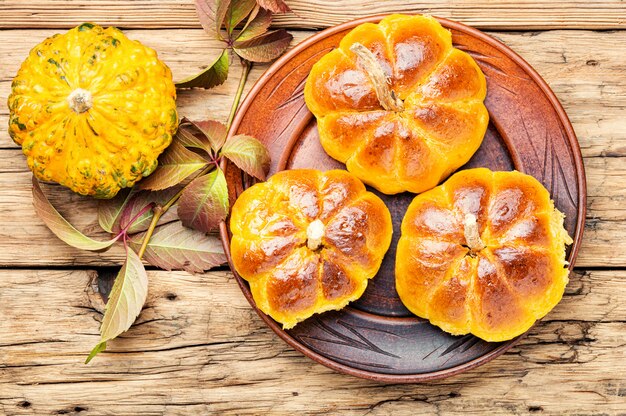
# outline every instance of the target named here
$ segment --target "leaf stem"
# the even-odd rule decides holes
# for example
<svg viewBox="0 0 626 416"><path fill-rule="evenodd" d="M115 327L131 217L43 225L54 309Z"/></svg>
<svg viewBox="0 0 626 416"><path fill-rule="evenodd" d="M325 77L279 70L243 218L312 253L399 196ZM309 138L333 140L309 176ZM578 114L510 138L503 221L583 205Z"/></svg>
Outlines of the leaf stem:
<svg viewBox="0 0 626 416"><path fill-rule="evenodd" d="M142 258L146 250L149 241L163 212L163 208L158 205L153 208L153 216L148 229L144 238L141 246L137 254L140 259Z"/></svg>
<svg viewBox="0 0 626 416"><path fill-rule="evenodd" d="M137 254L140 259L143 257L151 237L162 215L166 212L178 201L185 189L185 187L183 187L162 206L157 205L153 207L153 216L148 229L143 239L142 244ZM227 130L229 130L231 126L242 97L246 81L252 66L252 63L243 59L241 60L242 68L242 72L237 91L235 95L227 123ZM196 177L202 176L210 172L215 166L217 169L217 164L210 164L203 169Z"/></svg>
<svg viewBox="0 0 626 416"><path fill-rule="evenodd" d="M156 203L152 202L148 204L137 213L124 227L120 232L119 235L126 234L135 221L143 215L148 211L152 209L155 205L155 204Z"/></svg>
<svg viewBox="0 0 626 416"><path fill-rule="evenodd" d="M237 91L235 95L234 99L226 126L228 131L230 129L240 102L248 75L252 67L252 63L244 59L241 59L242 71Z"/></svg>

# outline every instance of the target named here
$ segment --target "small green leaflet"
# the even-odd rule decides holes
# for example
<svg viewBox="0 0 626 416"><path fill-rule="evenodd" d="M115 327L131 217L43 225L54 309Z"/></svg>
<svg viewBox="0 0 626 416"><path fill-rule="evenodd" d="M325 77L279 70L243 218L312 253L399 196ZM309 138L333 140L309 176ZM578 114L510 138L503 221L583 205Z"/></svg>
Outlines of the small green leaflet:
<svg viewBox="0 0 626 416"><path fill-rule="evenodd" d="M230 6L227 11L225 21L226 29L229 35L231 34L237 25L241 22L254 10L257 5L255 0L230 0Z"/></svg>
<svg viewBox="0 0 626 416"><path fill-rule="evenodd" d="M221 169L218 168L208 174L194 179L184 190L181 197L178 202L178 214L183 224L188 227L208 233L214 231L218 228L221 221L225 219L228 213L229 205L227 183L224 175Z"/></svg>
<svg viewBox="0 0 626 416"><path fill-rule="evenodd" d="M227 80L229 63L228 50L224 49L218 58L204 70L198 74L186 78L176 83L176 88L212 88L222 84Z"/></svg>
<svg viewBox="0 0 626 416"><path fill-rule="evenodd" d="M200 121L192 122L194 126L200 130L208 140L212 149L216 154L222 147L226 139L228 131L225 124L221 122L214 120L204 120Z"/></svg>
<svg viewBox="0 0 626 416"><path fill-rule="evenodd" d="M127 204L119 218L119 224L117 224L117 229L128 227L127 234L133 234L147 230L154 215L152 210L147 211L143 215L139 215L143 208L152 203L161 206L165 205L169 199L177 193L180 187L174 187L161 191L140 191L136 192ZM167 210L159 219L158 224L162 224L176 220L177 216L173 210ZM135 219L132 224L129 224L134 217Z"/></svg>
<svg viewBox="0 0 626 416"><path fill-rule="evenodd" d="M261 7L270 11L274 13L286 13L291 11L288 5L282 0L255 0Z"/></svg>
<svg viewBox="0 0 626 416"><path fill-rule="evenodd" d="M120 191L114 198L98 200L98 221L101 228L110 233L115 233L119 232L119 220L123 210L135 193L135 188L127 188Z"/></svg>
<svg viewBox="0 0 626 416"><path fill-rule="evenodd" d="M211 144L208 139L204 134L196 133L197 128L193 122L183 119L185 124L180 125L176 136L179 143L188 148L192 148L204 151L208 154L211 154Z"/></svg>
<svg viewBox="0 0 626 416"><path fill-rule="evenodd" d="M267 32L248 40L235 42L233 49L241 58L251 62L270 62L278 57L288 48L293 36L283 29Z"/></svg>
<svg viewBox="0 0 626 416"><path fill-rule="evenodd" d="M147 297L148 285L148 280L147 275L141 260L132 249L127 248L126 255L126 260L116 278L107 302L100 330L101 336L99 343L95 346L85 361L86 365L96 355L106 349L106 342L116 337L130 328L143 307Z"/></svg>
<svg viewBox="0 0 626 416"><path fill-rule="evenodd" d="M267 174L270 166L270 156L268 151L264 145L256 139L250 136L244 135L238 135L229 139L223 146L221 154L233 162L238 167L245 172L261 180L265 180Z"/></svg>
<svg viewBox="0 0 626 416"><path fill-rule="evenodd" d="M191 228L184 227L180 221L176 221L157 228L151 238L144 254L144 259L154 266L167 270L183 270L193 273L200 273L211 268L225 263L226 259L221 242L219 238ZM139 249L145 233L134 235L130 241L131 247Z"/></svg>
<svg viewBox="0 0 626 416"><path fill-rule="evenodd" d="M83 234L62 217L59 212L55 209L46 197L42 190L38 180L33 175L33 204L38 215L52 232L60 239L69 245L83 250L96 251L100 251L108 248L118 240L119 236L104 242L91 239Z"/></svg>
<svg viewBox="0 0 626 416"><path fill-rule="evenodd" d="M272 14L267 10L263 9L259 9L255 15L251 14L247 23L237 37L237 41L244 41L253 38L262 34L266 32L270 25L272 21Z"/></svg>
<svg viewBox="0 0 626 416"><path fill-rule="evenodd" d="M219 31L221 25L226 12L227 5L225 1L217 0L195 0L196 11L200 22L206 32L212 35L216 35ZM218 19L218 13L222 17ZM220 36L215 38L220 39ZM219 26L217 21L217 20L219 20Z"/></svg>
<svg viewBox="0 0 626 416"><path fill-rule="evenodd" d="M151 175L139 182L140 189L155 190L162 190L177 185L192 174L208 165L208 161L197 154L187 149L175 139L159 159L159 164L157 168Z"/></svg>

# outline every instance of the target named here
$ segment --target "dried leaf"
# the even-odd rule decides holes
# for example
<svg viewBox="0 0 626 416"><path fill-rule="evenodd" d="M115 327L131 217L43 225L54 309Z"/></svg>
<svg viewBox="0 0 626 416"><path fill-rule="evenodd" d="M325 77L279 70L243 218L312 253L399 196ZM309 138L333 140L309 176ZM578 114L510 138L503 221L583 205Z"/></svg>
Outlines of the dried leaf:
<svg viewBox="0 0 626 416"><path fill-rule="evenodd" d="M179 220L156 228L147 246L144 257L150 264L165 270L183 270L193 273L199 273L226 262L221 241L216 237L191 228L184 227ZM145 233L134 236L130 241L131 246L139 250Z"/></svg>
<svg viewBox="0 0 626 416"><path fill-rule="evenodd" d="M128 234L133 234L147 230L154 214L151 209L139 216L142 209L152 203L161 206L165 205L178 191L181 187L173 187L168 189L160 191L148 191L142 190L134 193L127 203L120 216L118 222L112 232L119 232L119 230L129 225L131 220L135 219L127 230ZM157 224L164 224L174 221L178 219L175 210L169 208L160 218Z"/></svg>
<svg viewBox="0 0 626 416"><path fill-rule="evenodd" d="M223 146L227 136L228 131L226 126L224 123L214 120L204 120L202 121L198 121L192 122L206 137L210 143L211 148L217 153Z"/></svg>
<svg viewBox="0 0 626 416"><path fill-rule="evenodd" d="M91 352L85 363L87 363L96 355L100 352L106 350L106 342L114 338L129 329L141 311L147 297L148 283L147 275L141 260L133 250L127 249L126 261L117 276L111 291L106 307L100 330L101 336L100 341Z"/></svg>
<svg viewBox="0 0 626 416"><path fill-rule="evenodd" d="M199 20L202 26L206 32L218 39L222 39L220 32L221 28L230 5L230 0L196 0L195 5Z"/></svg>
<svg viewBox="0 0 626 416"><path fill-rule="evenodd" d="M180 125L177 133L176 137L179 143L188 148L193 148L205 151L207 154L211 154L211 145L206 135L201 132L198 128L195 128L194 123L187 121L187 124Z"/></svg>
<svg viewBox="0 0 626 416"><path fill-rule="evenodd" d="M100 251L108 248L118 240L119 236L107 241L100 241L94 240L86 236L79 231L66 220L61 215L53 206L46 197L37 179L33 176L33 204L37 214L54 234L60 239L69 245L83 250L96 251Z"/></svg>
<svg viewBox="0 0 626 416"><path fill-rule="evenodd" d="M227 185L225 177L221 169L217 168L216 170L195 179L185 188L178 203L178 215L184 225L197 230L205 232L210 232L214 231L218 228L220 221L224 220L228 213L229 206Z"/></svg>
<svg viewBox="0 0 626 416"><path fill-rule="evenodd" d="M198 74L184 79L176 83L176 88L200 88L209 89L222 84L227 80L229 64L228 50L224 49L218 58L204 70Z"/></svg>
<svg viewBox="0 0 626 416"><path fill-rule="evenodd" d="M177 185L196 171L207 166L209 162L197 154L187 149L175 139L159 159L159 165L151 175L139 182L139 189L156 190L162 190Z"/></svg>
<svg viewBox="0 0 626 416"><path fill-rule="evenodd" d="M234 28L246 18L254 9L257 5L255 0L231 0L230 5L226 14L225 22L227 31L229 35L233 32Z"/></svg>
<svg viewBox="0 0 626 416"><path fill-rule="evenodd" d="M286 13L291 11L288 5L282 0L256 0L259 5L263 8L268 10L274 13Z"/></svg>
<svg viewBox="0 0 626 416"><path fill-rule="evenodd" d="M228 140L223 147L221 154L233 162L238 167L245 172L259 179L264 180L269 170L270 164L270 156L266 147L256 139L250 136L244 135L237 135Z"/></svg>
<svg viewBox="0 0 626 416"><path fill-rule="evenodd" d="M270 25L272 21L272 14L270 11L263 9L259 9L255 15L251 15L250 19L246 25L239 34L237 38L239 42L251 39L260 35L266 32Z"/></svg>
<svg viewBox="0 0 626 416"><path fill-rule="evenodd" d="M108 199L100 199L98 202L98 221L101 228L110 233L115 233L119 232L119 219L124 208L135 192L135 188L127 188L120 191L114 198Z"/></svg>
<svg viewBox="0 0 626 416"><path fill-rule="evenodd" d="M272 31L242 42L236 42L233 48L236 53L242 58L252 62L269 62L275 59L283 53L288 48L293 36L283 29Z"/></svg>

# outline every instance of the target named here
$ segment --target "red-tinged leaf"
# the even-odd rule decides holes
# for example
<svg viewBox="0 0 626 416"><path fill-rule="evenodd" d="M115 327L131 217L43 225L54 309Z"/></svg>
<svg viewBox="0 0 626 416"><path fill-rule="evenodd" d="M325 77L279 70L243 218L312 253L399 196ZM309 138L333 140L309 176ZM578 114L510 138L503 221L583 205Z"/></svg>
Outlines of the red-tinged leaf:
<svg viewBox="0 0 626 416"><path fill-rule="evenodd" d="M181 197L178 202L178 215L184 225L191 228L204 232L214 232L218 227L220 222L225 219L228 213L229 206L227 185L225 177L221 169L218 168L208 174L194 179L184 190Z"/></svg>
<svg viewBox="0 0 626 416"><path fill-rule="evenodd" d="M148 280L146 272L141 260L133 250L127 248L126 255L126 261L117 276L109 296L100 330L101 336L100 341L91 352L85 363L87 363L100 352L106 350L106 342L117 337L119 335L129 329L141 311L146 300L148 288Z"/></svg>
<svg viewBox="0 0 626 416"><path fill-rule="evenodd" d="M176 88L200 88L209 89L224 83L227 78L228 74L229 63L228 50L224 49L218 58L204 70L198 74L184 79L176 83Z"/></svg>
<svg viewBox="0 0 626 416"><path fill-rule="evenodd" d="M167 270L183 270L193 273L200 273L211 268L225 263L226 259L221 242L218 238L197 230L183 226L179 220L157 228L150 239L143 258L152 265ZM143 240L145 232L133 237L130 241L131 246L138 250Z"/></svg>
<svg viewBox="0 0 626 416"><path fill-rule="evenodd" d="M95 251L99 251L107 249L117 241L119 236L107 241L100 241L94 240L86 236L79 231L66 220L61 215L50 202L45 195L37 179L33 176L33 204L37 214L54 234L60 239L69 245L84 250Z"/></svg>
<svg viewBox="0 0 626 416"><path fill-rule="evenodd" d="M225 22L227 31L230 35L238 24L242 22L254 9L257 5L255 0L231 0L230 6L227 12Z"/></svg>
<svg viewBox="0 0 626 416"><path fill-rule="evenodd" d="M293 36L283 29L272 31L242 42L236 42L233 49L240 57L252 62L270 62L278 57L288 48Z"/></svg>
<svg viewBox="0 0 626 416"><path fill-rule="evenodd" d="M256 0L261 7L270 11L277 14L290 12L291 10L287 4L282 0Z"/></svg>
<svg viewBox="0 0 626 416"><path fill-rule="evenodd" d="M196 10L200 22L205 31L217 39L222 39L220 32L220 30L223 24L228 10L230 6L230 0L196 0L195 3Z"/></svg>
<svg viewBox="0 0 626 416"><path fill-rule="evenodd" d="M151 208L143 213L144 208L151 204L163 206L177 193L180 187L173 187L165 190L157 191L146 191L142 190L134 193L127 203L120 216L118 222L113 230L116 234L121 229L128 227L127 234L133 234L147 230L153 217L153 212ZM165 224L174 221L178 219L174 209L168 209L159 219L158 224Z"/></svg>
<svg viewBox="0 0 626 416"><path fill-rule="evenodd" d="M251 39L260 35L266 32L270 25L272 21L272 14L270 11L263 9L259 9L257 13L253 17L251 14L250 19L246 25L238 35L237 40L241 42Z"/></svg>
<svg viewBox="0 0 626 416"><path fill-rule="evenodd" d="M101 228L110 233L115 233L119 232L119 220L123 210L127 203L136 192L136 188L127 188L120 191L114 198L108 199L102 199L98 200L98 221Z"/></svg>
<svg viewBox="0 0 626 416"><path fill-rule="evenodd" d="M228 140L223 147L221 154L233 162L238 167L245 172L264 181L269 170L270 164L270 156L266 147L256 139L250 136L244 135L237 135Z"/></svg>
<svg viewBox="0 0 626 416"><path fill-rule="evenodd" d="M225 124L221 122L214 120L204 120L200 121L193 121L192 124L198 128L206 137L210 143L211 147L216 154L223 146L227 136L227 129Z"/></svg>
<svg viewBox="0 0 626 416"><path fill-rule="evenodd" d="M193 123L188 121L186 124L181 124L177 132L176 137L180 144L188 148L193 148L201 150L207 153L207 154L211 154L211 144L205 134L202 133L199 129L195 127Z"/></svg>
<svg viewBox="0 0 626 416"><path fill-rule="evenodd" d="M177 185L195 172L207 166L209 162L197 154L187 149L175 139L159 159L159 165L151 175L139 182L139 189L156 190L162 190Z"/></svg>

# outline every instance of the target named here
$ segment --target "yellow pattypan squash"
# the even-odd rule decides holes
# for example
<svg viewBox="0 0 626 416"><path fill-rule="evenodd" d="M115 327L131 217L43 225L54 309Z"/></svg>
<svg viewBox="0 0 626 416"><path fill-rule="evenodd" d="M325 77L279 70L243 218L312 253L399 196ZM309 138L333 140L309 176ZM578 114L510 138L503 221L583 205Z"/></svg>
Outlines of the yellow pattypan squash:
<svg viewBox="0 0 626 416"><path fill-rule="evenodd" d="M116 28L105 28L89 23L85 23L64 33L52 36L33 48L14 79L8 105L10 111L9 132L14 141L22 147L30 169L41 180L58 182L78 193L103 198L111 198L122 188L131 186L138 180L150 174L157 167L157 157L170 143L178 125L178 117L175 103L176 93L170 70L158 57L154 50L128 38Z"/></svg>

